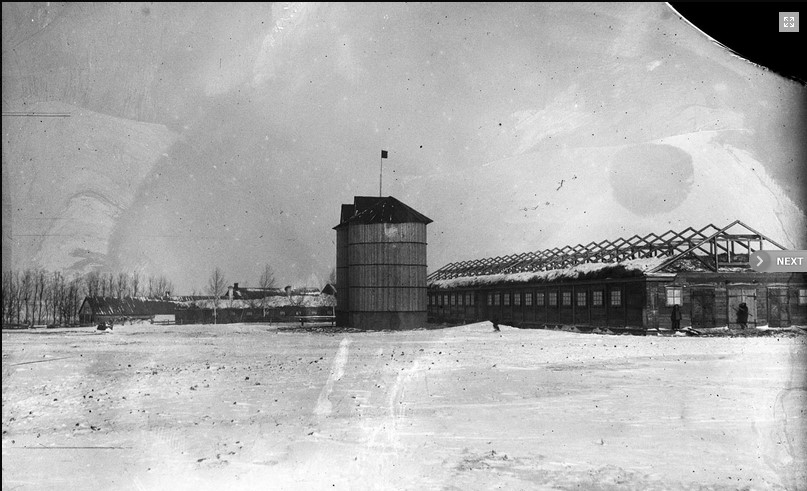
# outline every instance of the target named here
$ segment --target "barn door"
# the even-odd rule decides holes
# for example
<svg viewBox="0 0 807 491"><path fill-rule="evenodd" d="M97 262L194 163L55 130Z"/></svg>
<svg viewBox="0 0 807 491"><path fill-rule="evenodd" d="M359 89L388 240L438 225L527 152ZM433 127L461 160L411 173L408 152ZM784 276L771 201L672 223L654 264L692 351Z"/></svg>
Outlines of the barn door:
<svg viewBox="0 0 807 491"><path fill-rule="evenodd" d="M768 293L768 304L769 308L768 317L768 322L770 327L786 327L790 326L789 304L788 299L787 290L783 288L769 288Z"/></svg>
<svg viewBox="0 0 807 491"><path fill-rule="evenodd" d="M727 311L728 324L730 328L739 328L737 321L737 314L740 304L744 302L747 306L749 311L747 326L757 326L757 320L756 295L756 289L750 288L735 288L728 289L728 313Z"/></svg>
<svg viewBox="0 0 807 491"><path fill-rule="evenodd" d="M713 289L693 289L691 294L692 296L692 308L691 319L693 328L708 328L715 327L715 317L714 312L715 294Z"/></svg>

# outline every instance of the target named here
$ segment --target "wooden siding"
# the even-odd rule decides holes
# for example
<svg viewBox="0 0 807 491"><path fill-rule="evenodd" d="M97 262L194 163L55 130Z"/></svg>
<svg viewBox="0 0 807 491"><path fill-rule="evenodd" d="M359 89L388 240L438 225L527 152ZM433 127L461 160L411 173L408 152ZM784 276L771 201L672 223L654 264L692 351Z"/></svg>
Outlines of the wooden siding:
<svg viewBox="0 0 807 491"><path fill-rule="evenodd" d="M402 288L352 287L350 312L426 312L426 288L421 288L406 289Z"/></svg>
<svg viewBox="0 0 807 491"><path fill-rule="evenodd" d="M807 289L807 275L742 272L723 273L683 272L675 275L630 279L585 280L567 283L494 285L477 288L468 287L457 289L430 289L429 317L435 321L466 322L489 320L512 323L517 326L570 325L619 328L670 329L672 306L667 305L667 290L674 287L680 290L682 317L680 327L705 327L736 326L736 306L745 299L751 313L748 325L779 327L807 324L807 305L799 305L798 293L800 289ZM444 295L455 293L476 295L476 305L472 307L441 305L435 300ZM502 295L508 292L522 294L521 306L514 305L511 298L510 307L500 301L498 305L487 305L488 294ZM610 305L612 291L620 291L621 305ZM563 291L572 293L572 306L563 305ZM524 293L532 293L532 306L525 306ZM555 306L549 305L548 294L556 294L558 302ZM578 293L586 294L586 306L578 305ZM596 292L602 300L602 305L593 305ZM544 295L544 305L539 305L536 295Z"/></svg>
<svg viewBox="0 0 807 491"><path fill-rule="evenodd" d="M426 243L416 243L412 242L398 243L385 243L356 243L350 244L349 251L348 263L352 265L358 264L407 265L414 265L426 267L425 259L426 257Z"/></svg>
<svg viewBox="0 0 807 491"><path fill-rule="evenodd" d="M336 296L337 300L336 312L338 325L347 325L347 313L349 310L349 291L350 293L348 250L349 250L348 231L346 227L337 229L337 270L337 283L338 287Z"/></svg>
<svg viewBox="0 0 807 491"><path fill-rule="evenodd" d="M615 280L614 283L592 281L577 283L537 285L498 285L478 289L468 288L453 290L430 289L429 317L436 321L467 322L482 320L490 320L519 326L562 325L610 326L616 328L637 328L643 326L646 313L644 307L647 296L644 278L625 280ZM620 291L620 306L610 306L610 291ZM475 305L459 304L459 298L466 299L468 294L475 297ZM602 305L593 305L594 292L601 292ZM491 294L499 298L498 304L488 305L488 298ZM549 302L549 295L556 295L557 302L551 306ZM584 294L585 304L580 304L577 294ZM457 304L451 304L451 296L457 294ZM532 298L529 306L525 300L528 293ZM441 305L439 299L444 296L448 302ZM514 300L517 294L521 297L517 305ZM563 292L568 295L564 304ZM539 296L543 299L542 303L537 300ZM509 302L504 299L509 294Z"/></svg>
<svg viewBox="0 0 807 491"><path fill-rule="evenodd" d="M379 223L377 224L352 224L348 226L348 303L350 312L427 312L426 281L426 225L419 223Z"/></svg>
<svg viewBox="0 0 807 491"><path fill-rule="evenodd" d="M351 245L361 243L400 243L411 242L426 244L426 225L421 223L379 223L377 224L349 224L348 228L349 242Z"/></svg>

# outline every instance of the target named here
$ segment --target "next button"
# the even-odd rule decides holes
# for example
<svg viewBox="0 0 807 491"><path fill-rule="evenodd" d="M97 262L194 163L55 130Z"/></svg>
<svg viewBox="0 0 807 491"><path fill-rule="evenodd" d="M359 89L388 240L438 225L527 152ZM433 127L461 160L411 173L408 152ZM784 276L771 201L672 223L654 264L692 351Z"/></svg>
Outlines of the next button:
<svg viewBox="0 0 807 491"><path fill-rule="evenodd" d="M761 272L807 272L807 251L803 250L765 250L752 253L749 259L750 266L756 271Z"/></svg>

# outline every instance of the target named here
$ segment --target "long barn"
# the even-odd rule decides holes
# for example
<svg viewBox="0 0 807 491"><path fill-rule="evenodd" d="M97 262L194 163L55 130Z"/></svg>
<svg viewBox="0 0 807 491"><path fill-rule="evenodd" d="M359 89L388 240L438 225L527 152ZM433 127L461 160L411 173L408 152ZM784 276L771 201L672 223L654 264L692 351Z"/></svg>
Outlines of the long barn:
<svg viewBox="0 0 807 491"><path fill-rule="evenodd" d="M760 273L750 268L749 255L758 250L784 250L783 246L737 220L722 228L710 224L698 230L690 227L682 231L630 237L500 257L450 263L428 275L428 314L431 322L468 322L490 320L520 327L572 326L618 330L670 329L672 305L681 305L681 327L737 327L737 307L744 302L749 308L749 326L782 327L807 324L807 275L803 273Z"/></svg>

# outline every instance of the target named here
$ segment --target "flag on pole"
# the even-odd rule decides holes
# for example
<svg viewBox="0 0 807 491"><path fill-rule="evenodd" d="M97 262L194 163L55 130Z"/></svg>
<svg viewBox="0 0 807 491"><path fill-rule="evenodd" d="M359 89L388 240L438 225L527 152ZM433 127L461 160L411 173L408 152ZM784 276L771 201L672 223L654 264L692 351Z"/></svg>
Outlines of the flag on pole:
<svg viewBox="0 0 807 491"><path fill-rule="evenodd" d="M381 153L381 159L388 158L388 154L387 150L382 150Z"/></svg>

